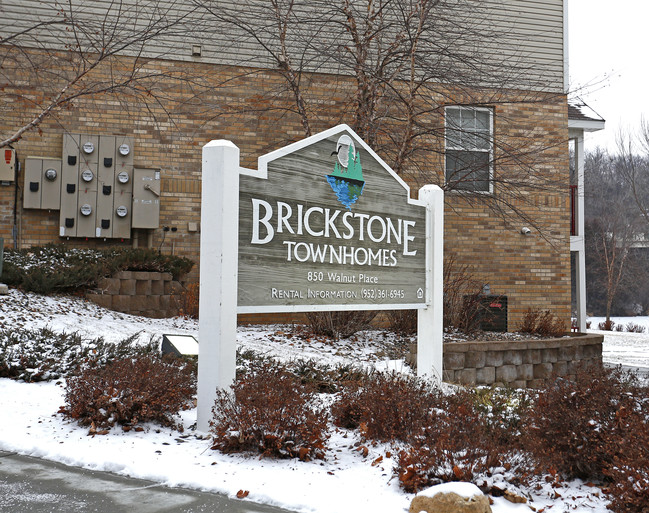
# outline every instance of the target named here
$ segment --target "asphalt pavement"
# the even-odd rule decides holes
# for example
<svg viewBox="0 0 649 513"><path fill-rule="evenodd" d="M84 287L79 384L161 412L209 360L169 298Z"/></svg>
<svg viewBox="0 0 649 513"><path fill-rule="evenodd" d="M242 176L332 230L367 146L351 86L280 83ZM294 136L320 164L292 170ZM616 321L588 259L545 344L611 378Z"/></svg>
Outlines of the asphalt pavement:
<svg viewBox="0 0 649 513"><path fill-rule="evenodd" d="M0 451L0 513L208 513L291 513L286 510L214 494L184 489L166 487L158 483L115 475L110 473L87 470L35 458Z"/></svg>

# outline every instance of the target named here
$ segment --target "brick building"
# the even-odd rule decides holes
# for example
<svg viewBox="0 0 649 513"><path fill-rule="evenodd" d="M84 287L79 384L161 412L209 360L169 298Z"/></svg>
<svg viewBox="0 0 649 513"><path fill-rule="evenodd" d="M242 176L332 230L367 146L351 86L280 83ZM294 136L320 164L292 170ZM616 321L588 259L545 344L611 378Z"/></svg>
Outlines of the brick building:
<svg viewBox="0 0 649 513"><path fill-rule="evenodd" d="M24 248L56 241L75 246L138 245L199 260L201 172L201 146L213 139L231 139L241 150L243 166L256 167L256 157L305 136L304 120L296 102L286 53L268 51L267 3L252 1L250 10L243 13L237 3L172 1L118 2L123 11L118 16L108 2L73 1L71 10L58 10L54 2L11 0L0 4L3 63L0 132L16 154L17 174L0 178L0 234L7 247ZM419 137L399 171L415 190L430 181L446 188L445 248L447 257L466 269L494 295L508 297L508 328L515 329L527 308L551 310L568 321L570 314L571 197L569 183L569 139L581 128L569 125L566 86L566 0L497 0L486 2L464 2L464 17L442 19L446 40L467 27L455 43L466 50L441 55L430 92L417 98ZM309 103L311 129L314 133L344 121L353 126L359 78L345 63L318 49L325 48L306 24L295 38L305 65L297 70ZM405 103L392 103L375 137L375 150L390 164L400 161L394 144ZM301 19L330 3L308 2L284 20L299 28ZM322 40L331 42L340 36L339 12L325 11L331 18ZM48 109L67 86L80 92L70 102ZM407 90L407 73L400 69L394 92ZM105 91L100 87L130 75L136 79ZM90 67L72 85L69 78L84 65ZM99 52L118 49L111 59L96 59ZM308 46L299 43L306 35L313 36ZM20 133L35 118L37 127ZM47 178L49 168L58 172L54 180ZM197 280L198 265L187 280Z"/></svg>

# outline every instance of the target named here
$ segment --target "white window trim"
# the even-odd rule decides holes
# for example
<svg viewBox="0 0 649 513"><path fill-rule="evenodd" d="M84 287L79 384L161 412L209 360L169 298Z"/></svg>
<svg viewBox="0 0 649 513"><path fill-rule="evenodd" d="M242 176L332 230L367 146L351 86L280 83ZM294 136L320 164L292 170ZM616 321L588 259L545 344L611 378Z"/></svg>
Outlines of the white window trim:
<svg viewBox="0 0 649 513"><path fill-rule="evenodd" d="M494 154L494 125L493 123L494 113L492 108L466 105L447 105L444 109L444 182L446 183L446 150L463 151L483 151L489 154L489 190L476 190L458 189L447 192L454 193L486 194L490 195L493 194L494 172L493 160ZM449 128L447 120L448 120L447 111L450 109L467 109L486 112L489 114L489 128L490 138L488 150L467 150L466 148L447 146L448 141L447 132Z"/></svg>

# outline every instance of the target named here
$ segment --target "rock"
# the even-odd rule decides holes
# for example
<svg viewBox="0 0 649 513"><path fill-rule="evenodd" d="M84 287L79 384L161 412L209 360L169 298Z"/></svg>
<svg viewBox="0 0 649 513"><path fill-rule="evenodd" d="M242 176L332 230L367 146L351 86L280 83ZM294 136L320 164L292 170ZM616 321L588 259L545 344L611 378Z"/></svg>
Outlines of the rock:
<svg viewBox="0 0 649 513"><path fill-rule="evenodd" d="M507 489L504 493L504 498L510 502L513 503L519 503L523 504L527 503L527 499L515 493L508 490Z"/></svg>
<svg viewBox="0 0 649 513"><path fill-rule="evenodd" d="M478 487L471 483L456 482L454 483L446 483L432 487L419 493L412 501L409 511L414 513L492 513L489 503L488 497L484 495Z"/></svg>
<svg viewBox="0 0 649 513"><path fill-rule="evenodd" d="M9 293L9 289L7 285L5 284L0 283L0 295L6 295Z"/></svg>

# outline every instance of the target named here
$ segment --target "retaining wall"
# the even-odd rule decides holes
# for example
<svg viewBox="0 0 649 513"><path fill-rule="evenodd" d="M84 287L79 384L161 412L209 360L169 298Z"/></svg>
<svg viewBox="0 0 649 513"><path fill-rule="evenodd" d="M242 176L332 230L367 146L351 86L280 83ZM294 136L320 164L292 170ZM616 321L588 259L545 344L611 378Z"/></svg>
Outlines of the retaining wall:
<svg viewBox="0 0 649 513"><path fill-rule="evenodd" d="M573 334L561 338L515 341L481 341L445 343L443 358L443 382L470 385L505 385L521 388L541 387L550 377L557 376L573 378L576 367L581 364L602 364L602 351L603 335L589 334ZM416 344L412 344L408 360L411 365L416 364Z"/></svg>
<svg viewBox="0 0 649 513"><path fill-rule="evenodd" d="M575 369L579 364L590 363L601 364L603 335L577 334L572 336L550 339L518 341L497 341L448 343L444 345L444 363L443 378L445 382L473 385L508 385L521 388L542 386L551 376L574 377Z"/></svg>
<svg viewBox="0 0 649 513"><path fill-rule="evenodd" d="M135 271L121 271L112 277L102 279L95 290L86 294L88 299L105 308L125 313L155 318L163 318L178 315L183 286L177 281L173 280L171 273Z"/></svg>

